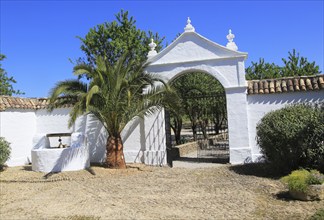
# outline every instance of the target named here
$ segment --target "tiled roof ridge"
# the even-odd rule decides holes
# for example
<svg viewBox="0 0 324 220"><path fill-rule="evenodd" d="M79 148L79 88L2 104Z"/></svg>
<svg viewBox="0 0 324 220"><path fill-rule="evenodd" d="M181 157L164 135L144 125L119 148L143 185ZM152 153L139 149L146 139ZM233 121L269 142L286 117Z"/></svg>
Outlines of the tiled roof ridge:
<svg viewBox="0 0 324 220"><path fill-rule="evenodd" d="M41 109L45 109L49 107L49 98L28 98L22 97L4 96L0 96L0 111L3 111L7 109L31 109L36 110ZM73 105L65 105L62 107L70 107Z"/></svg>
<svg viewBox="0 0 324 220"><path fill-rule="evenodd" d="M324 89L324 74L318 74L320 75L304 76L287 77L274 79L251 80L248 81L248 94L266 94L277 93L288 92L311 91Z"/></svg>

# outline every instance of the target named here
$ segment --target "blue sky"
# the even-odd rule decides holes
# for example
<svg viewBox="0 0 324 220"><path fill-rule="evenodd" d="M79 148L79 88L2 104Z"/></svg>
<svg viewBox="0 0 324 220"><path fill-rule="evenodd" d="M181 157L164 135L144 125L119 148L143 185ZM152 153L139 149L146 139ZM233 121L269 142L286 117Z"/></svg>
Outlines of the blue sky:
<svg viewBox="0 0 324 220"><path fill-rule="evenodd" d="M182 33L189 15L193 25L198 33L219 44L226 45L226 36L230 28L236 36L235 41L240 51L247 52L249 56L244 65L248 66L262 57L268 62L273 62L279 65L283 64L281 58L288 56L288 52L295 48L302 56L307 57L309 61L315 61L323 73L323 56L324 4L322 0L318 1L102 1L86 1L82 0L64 1L29 1L1 0L0 22L0 52L8 57L1 66L19 82L13 86L25 92L25 97L47 97L49 91L57 81L73 78L72 71L73 65L69 61L69 57L73 60L84 56L80 49L80 42L75 36L84 37L90 28L107 21L109 22L115 20L115 14L122 9L127 10L135 18L137 27L143 30L151 30L166 38L165 43L170 43L178 33Z"/></svg>

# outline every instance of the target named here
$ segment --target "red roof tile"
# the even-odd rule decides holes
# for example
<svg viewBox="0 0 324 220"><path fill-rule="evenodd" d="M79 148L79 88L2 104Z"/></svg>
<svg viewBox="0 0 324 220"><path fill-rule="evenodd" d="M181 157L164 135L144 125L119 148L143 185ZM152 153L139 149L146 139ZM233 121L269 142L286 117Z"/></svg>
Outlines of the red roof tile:
<svg viewBox="0 0 324 220"><path fill-rule="evenodd" d="M291 77L275 79L253 80L248 81L248 94L263 94L276 93L289 92L308 91L319 90L324 89L324 75L322 74L323 75L307 76L303 76Z"/></svg>
<svg viewBox="0 0 324 220"><path fill-rule="evenodd" d="M6 96L0 96L0 111L4 111L7 109L33 109L35 110L40 109L44 109L48 108L49 104L49 100L46 98L25 98ZM66 105L62 107L70 107L73 105Z"/></svg>

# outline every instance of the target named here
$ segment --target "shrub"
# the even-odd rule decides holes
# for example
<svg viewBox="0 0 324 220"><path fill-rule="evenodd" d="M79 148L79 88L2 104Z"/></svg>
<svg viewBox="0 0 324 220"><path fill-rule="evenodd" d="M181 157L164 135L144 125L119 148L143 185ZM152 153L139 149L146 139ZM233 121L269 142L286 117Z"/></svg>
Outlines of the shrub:
<svg viewBox="0 0 324 220"><path fill-rule="evenodd" d="M10 144L10 143L6 141L3 137L0 137L0 170L1 170L5 162L9 159L11 151Z"/></svg>
<svg viewBox="0 0 324 220"><path fill-rule="evenodd" d="M289 190L291 190L303 192L307 192L308 188L309 185L316 184L323 184L324 182L324 175L315 170L308 171L304 169L299 169L301 170L296 170L291 173L290 175L286 176L281 179L283 182L287 183Z"/></svg>
<svg viewBox="0 0 324 220"><path fill-rule="evenodd" d="M324 105L322 104L313 105L305 104L291 105L281 109L266 114L261 120L257 126L257 142L261 148L261 152L265 155L266 159L277 168L286 173L299 168L318 169L324 173Z"/></svg>

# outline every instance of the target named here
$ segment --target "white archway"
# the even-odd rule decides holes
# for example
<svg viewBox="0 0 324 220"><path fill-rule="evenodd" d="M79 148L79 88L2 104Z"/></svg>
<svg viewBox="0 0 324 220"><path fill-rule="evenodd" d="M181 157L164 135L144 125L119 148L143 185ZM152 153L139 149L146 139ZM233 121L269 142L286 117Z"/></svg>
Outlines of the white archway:
<svg viewBox="0 0 324 220"><path fill-rule="evenodd" d="M247 92L246 94L247 84L245 78L245 71L244 62L247 57L247 53L237 51L237 47L233 41L234 36L231 32L227 35L228 43L225 47L211 41L195 32L190 20L188 19L184 32L171 44L159 53L156 54L154 42L150 44L151 50L148 56L148 65L147 69L150 73L157 74L163 78L167 83L182 74L189 72L198 71L207 73L215 77L223 86L225 90L227 103L228 121L230 156L230 163L235 164L242 163L247 160L251 160L251 148L249 144L248 119L247 106ZM162 123L164 116L163 111L154 117L149 118L145 118L145 128L161 128L161 125L153 124L158 122ZM152 152L148 149L144 154L144 159L146 154L151 155L149 160L152 160L152 155L156 155L156 158L165 157L165 145L161 152ZM151 132L149 135L146 131L146 137L150 137L150 139L156 139L157 135ZM149 146L153 143L146 142L146 150ZM164 139L160 144L166 144ZM163 136L165 139L165 132Z"/></svg>

